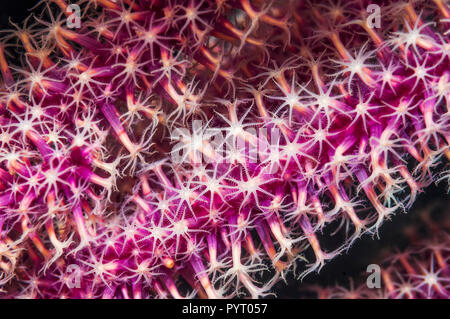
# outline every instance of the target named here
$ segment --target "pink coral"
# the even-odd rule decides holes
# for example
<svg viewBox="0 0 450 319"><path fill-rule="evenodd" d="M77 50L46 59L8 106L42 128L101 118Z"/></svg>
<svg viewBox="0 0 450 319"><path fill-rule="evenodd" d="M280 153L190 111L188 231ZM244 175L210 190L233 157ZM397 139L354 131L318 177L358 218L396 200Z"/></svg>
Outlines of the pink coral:
<svg viewBox="0 0 450 319"><path fill-rule="evenodd" d="M449 136L449 9L443 1L380 1L382 28L371 26L367 0L316 2L299 1L200 0L176 1L154 0L78 0L81 15L80 28L71 29L66 21L74 17L65 0L47 0L42 14L5 36L0 47L0 65L3 81L0 91L0 212L1 282L7 297L74 298L182 297L183 288L188 287L187 296L230 297L245 294L255 297L268 295L273 284L302 259L309 259L301 276L317 270L363 234L374 232L397 211L407 210L423 187L439 178L448 179ZM320 240L342 228L347 240L326 251ZM14 47L22 58L22 66L13 66L10 57ZM262 270L272 269L273 279L260 279ZM73 274L80 282L72 286Z"/></svg>

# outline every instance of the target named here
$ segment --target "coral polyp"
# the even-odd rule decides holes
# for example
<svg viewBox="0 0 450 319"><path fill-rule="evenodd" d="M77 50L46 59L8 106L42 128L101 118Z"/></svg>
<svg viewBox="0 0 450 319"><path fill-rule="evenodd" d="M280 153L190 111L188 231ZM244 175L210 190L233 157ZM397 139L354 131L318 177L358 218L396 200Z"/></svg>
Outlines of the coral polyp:
<svg viewBox="0 0 450 319"><path fill-rule="evenodd" d="M146 0L45 0L35 7L36 14L2 35L0 46L0 241L0 291L5 298L106 298L263 297L273 293L272 286L292 270L301 278L320 269L364 234L376 234L381 225L398 212L407 212L420 192L432 182L448 182L450 89L449 8L445 1L352 1ZM331 246L324 245L324 240L339 232L345 234Z"/></svg>

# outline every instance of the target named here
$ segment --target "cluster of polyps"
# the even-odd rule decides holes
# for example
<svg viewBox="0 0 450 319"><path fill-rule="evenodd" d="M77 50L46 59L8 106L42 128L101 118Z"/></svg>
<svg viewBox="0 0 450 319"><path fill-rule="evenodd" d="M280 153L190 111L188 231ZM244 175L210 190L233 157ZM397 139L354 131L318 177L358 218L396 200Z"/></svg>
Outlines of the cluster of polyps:
<svg viewBox="0 0 450 319"><path fill-rule="evenodd" d="M0 281L7 296L90 298L94 297L182 297L182 290L187 288L189 296L227 297L245 294L255 297L267 295L272 285L303 258L307 265L301 276L317 270L364 233L372 233L397 210L406 210L424 186L438 179L448 179L449 139L449 9L445 1L393 1L380 7L381 28L375 28L369 22L368 1L299 1L200 0L176 1L154 0L78 0L81 23L77 30L66 23L77 11L64 0L41 1L43 12L5 35L0 46L0 67L3 80L0 94ZM171 140L175 129L194 129L188 124L197 119L209 123L200 130L213 128L226 134L226 161L216 161L216 148L198 134L179 135L178 141ZM324 250L319 233L327 237L340 229L346 233L346 241ZM249 145L267 145L260 160L254 161L248 148L232 148L236 141ZM247 127L278 129L279 139L248 133ZM172 154L183 151L182 163L171 163ZM193 161L197 153L212 160L205 162ZM260 276L265 269L271 270L272 280ZM24 62L14 67L14 55ZM169 142L177 142L173 150Z"/></svg>

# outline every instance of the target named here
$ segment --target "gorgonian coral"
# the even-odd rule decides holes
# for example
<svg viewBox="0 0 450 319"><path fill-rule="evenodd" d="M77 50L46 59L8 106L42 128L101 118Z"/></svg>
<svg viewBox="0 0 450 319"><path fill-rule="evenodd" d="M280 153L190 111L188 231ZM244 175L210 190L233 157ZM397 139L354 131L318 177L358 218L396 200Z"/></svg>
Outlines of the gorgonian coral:
<svg viewBox="0 0 450 319"><path fill-rule="evenodd" d="M408 209L424 186L439 179L448 180L449 137L449 9L446 1L353 1L145 0L79 0L70 4L64 0L40 1L41 12L3 36L0 48L0 66L3 80L0 93L0 213L1 281L6 297L126 298L184 296L230 297L245 294L254 297L269 295L271 286L289 270L306 260L301 276L317 270L364 233L374 233L394 212ZM345 233L345 240L325 249L321 239L341 230ZM272 279L260 278L261 271L271 269ZM379 21L366 9L379 9ZM14 54L22 60L21 66L14 66Z"/></svg>

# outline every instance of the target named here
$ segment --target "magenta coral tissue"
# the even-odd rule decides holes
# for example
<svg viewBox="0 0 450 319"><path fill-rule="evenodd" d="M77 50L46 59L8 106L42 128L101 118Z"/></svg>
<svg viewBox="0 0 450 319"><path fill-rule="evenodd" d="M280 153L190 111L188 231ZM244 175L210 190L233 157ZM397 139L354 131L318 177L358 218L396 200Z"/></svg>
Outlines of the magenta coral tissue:
<svg viewBox="0 0 450 319"><path fill-rule="evenodd" d="M299 280L320 269L338 255L351 252L351 247L363 234L378 236L381 225L400 212L407 212L425 187L436 182L449 188L450 130L450 7L447 0L421 1L188 0L41 0L32 10L33 14L22 23L0 32L0 298L255 298L274 295L274 286L292 272Z"/></svg>

